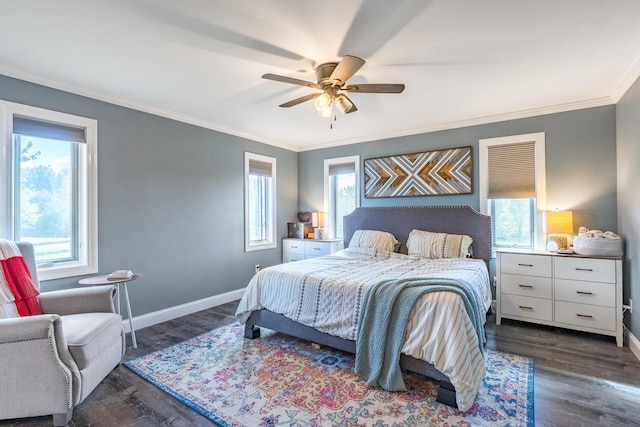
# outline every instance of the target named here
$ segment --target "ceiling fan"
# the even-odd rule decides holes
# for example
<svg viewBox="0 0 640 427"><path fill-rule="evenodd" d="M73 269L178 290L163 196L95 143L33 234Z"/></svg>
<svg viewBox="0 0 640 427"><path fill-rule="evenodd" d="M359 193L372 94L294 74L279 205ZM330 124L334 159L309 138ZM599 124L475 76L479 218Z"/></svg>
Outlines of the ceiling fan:
<svg viewBox="0 0 640 427"><path fill-rule="evenodd" d="M347 80L353 76L364 64L366 60L353 56L346 55L340 62L321 63L316 69L317 83L311 82L274 74L264 74L262 78L275 81L309 87L323 92L313 93L284 103L279 106L285 108L294 106L310 100L315 99L315 106L322 117L332 117L334 106L345 114L357 111L357 107L344 92L363 93L401 93L405 89L405 84L364 84L346 85Z"/></svg>

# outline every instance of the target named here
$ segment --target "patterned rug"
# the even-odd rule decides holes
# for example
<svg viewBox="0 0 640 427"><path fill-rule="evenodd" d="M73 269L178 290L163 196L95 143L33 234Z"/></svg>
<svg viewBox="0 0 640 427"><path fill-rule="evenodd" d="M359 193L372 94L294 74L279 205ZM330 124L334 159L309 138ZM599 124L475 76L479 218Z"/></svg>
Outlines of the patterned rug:
<svg viewBox="0 0 640 427"><path fill-rule="evenodd" d="M369 389L353 371L354 355L330 349L263 329L261 339L250 340L243 338L244 326L232 324L211 331L183 342L125 363L130 369L185 404L221 426L303 426L307 427L326 426L358 427L371 426L533 426L533 360L516 355L486 350L487 373L475 403L471 409L464 413L435 401L437 384L416 374L405 375L407 392L389 392L379 389Z"/></svg>

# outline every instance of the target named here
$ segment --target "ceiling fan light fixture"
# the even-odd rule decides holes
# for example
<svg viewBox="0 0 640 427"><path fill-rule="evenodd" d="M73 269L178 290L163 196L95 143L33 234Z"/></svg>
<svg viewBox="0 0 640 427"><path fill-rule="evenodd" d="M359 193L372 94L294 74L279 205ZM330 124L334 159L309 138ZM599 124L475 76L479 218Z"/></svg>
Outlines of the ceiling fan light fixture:
<svg viewBox="0 0 640 427"><path fill-rule="evenodd" d="M350 112L354 106L354 104L345 96L341 94L335 98L335 102L336 106L341 112L341 113L345 114Z"/></svg>
<svg viewBox="0 0 640 427"><path fill-rule="evenodd" d="M330 111L333 101L332 97L328 94L324 93L322 94L316 98L315 103L315 108L316 108L318 112L322 112L324 110L329 109Z"/></svg>
<svg viewBox="0 0 640 427"><path fill-rule="evenodd" d="M331 104L325 108L321 110L318 110L319 114L323 117L328 118L332 116L332 112L333 108L332 109L333 104Z"/></svg>

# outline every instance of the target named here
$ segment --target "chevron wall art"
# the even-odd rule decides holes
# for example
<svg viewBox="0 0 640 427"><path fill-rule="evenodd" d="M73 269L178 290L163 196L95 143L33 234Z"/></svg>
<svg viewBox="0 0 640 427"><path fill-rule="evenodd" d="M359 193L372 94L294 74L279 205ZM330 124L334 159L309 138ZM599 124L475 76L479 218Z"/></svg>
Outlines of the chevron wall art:
<svg viewBox="0 0 640 427"><path fill-rule="evenodd" d="M455 148L375 158L364 160L365 184L365 198L422 196L462 194L472 194L472 146Z"/></svg>

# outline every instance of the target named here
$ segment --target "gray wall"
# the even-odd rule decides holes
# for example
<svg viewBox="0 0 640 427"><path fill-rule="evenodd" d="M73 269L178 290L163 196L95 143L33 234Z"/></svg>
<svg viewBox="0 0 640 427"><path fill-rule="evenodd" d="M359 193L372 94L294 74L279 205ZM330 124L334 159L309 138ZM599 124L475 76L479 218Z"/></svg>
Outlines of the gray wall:
<svg viewBox="0 0 640 427"><path fill-rule="evenodd" d="M635 337L640 337L640 291L640 170L638 166L640 162L640 78L634 84L619 102L616 107L617 127L617 145L618 223L619 231L625 239L624 284L624 303L628 303L629 298L634 299L635 314L625 313L625 323Z"/></svg>
<svg viewBox="0 0 640 427"><path fill-rule="evenodd" d="M473 193L468 195L368 199L360 196L361 206L396 206L469 205L479 210L478 178L479 174L478 149L480 139L539 132L545 132L546 175L547 209L573 210L575 233L580 226L617 232L616 211L616 141L615 106L606 106L521 119L363 143L300 153L299 158L299 206L301 211L321 210L324 204L323 175L323 160L329 158L356 155L360 155L361 170L364 159L382 156L461 146L472 146L473 164ZM495 261L490 262L490 275L495 276ZM360 188L364 188L364 179L362 175Z"/></svg>
<svg viewBox="0 0 640 427"><path fill-rule="evenodd" d="M243 288L252 277L255 263L265 266L281 263L280 238L276 249L244 253L244 208L243 181L244 151L277 157L277 189L278 235L286 238L286 223L294 218L298 203L298 168L297 153L237 137L6 77L0 75L0 99L92 118L98 120L99 271L105 274L115 269L129 268L144 275L129 287L134 316ZM44 291L77 286L78 277L44 282L42 286Z"/></svg>
<svg viewBox="0 0 640 427"><path fill-rule="evenodd" d="M469 205L479 210L478 177L478 144L480 139L538 132L546 132L546 157L547 209L570 209L574 211L574 229L583 225L591 229L617 230L616 215L616 141L615 106L606 106L528 118L389 139L332 148L302 152L299 156L299 206L302 211L320 210L323 206L323 159L360 154L362 161L368 158L427 150L463 146L473 146L474 173L473 194L467 195L368 199L361 196L361 206L430 205Z"/></svg>

